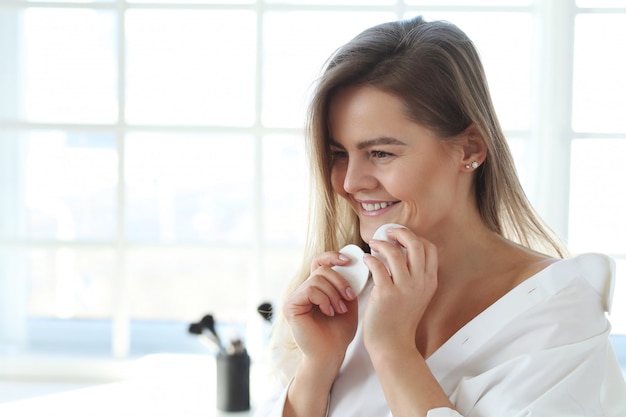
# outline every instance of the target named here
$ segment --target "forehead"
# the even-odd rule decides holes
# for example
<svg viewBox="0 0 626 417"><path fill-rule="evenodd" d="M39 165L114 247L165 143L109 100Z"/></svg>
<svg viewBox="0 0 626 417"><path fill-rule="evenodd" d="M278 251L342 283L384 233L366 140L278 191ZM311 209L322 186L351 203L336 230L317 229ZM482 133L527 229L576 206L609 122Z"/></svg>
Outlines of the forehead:
<svg viewBox="0 0 626 417"><path fill-rule="evenodd" d="M355 86L340 90L332 98L329 106L328 125L330 136L330 142L344 146L351 143L357 144L385 138L389 142L396 140L405 141L415 136L417 130L423 131L428 130L415 122L408 117L404 103L394 95L370 86Z"/></svg>
<svg viewBox="0 0 626 417"><path fill-rule="evenodd" d="M371 118L372 114L376 114L387 118L402 119L408 120L404 103L396 96L371 86L351 86L338 90L331 99L329 109L329 123L333 125L346 119L351 120L360 120L364 121Z"/></svg>
<svg viewBox="0 0 626 417"><path fill-rule="evenodd" d="M409 118L404 102L394 95L370 86L355 86L340 90L331 99L328 116L328 123L329 137L326 139L327 143L346 147L351 146L362 149L364 143L389 144L396 142L408 144L424 136L435 138L435 132Z"/></svg>

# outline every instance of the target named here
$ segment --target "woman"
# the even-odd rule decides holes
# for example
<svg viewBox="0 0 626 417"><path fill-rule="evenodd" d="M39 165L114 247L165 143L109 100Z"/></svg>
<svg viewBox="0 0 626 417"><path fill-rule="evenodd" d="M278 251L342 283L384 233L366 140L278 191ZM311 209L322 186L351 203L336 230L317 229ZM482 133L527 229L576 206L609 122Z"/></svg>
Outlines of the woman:
<svg viewBox="0 0 626 417"><path fill-rule="evenodd" d="M267 415L298 416L545 416L626 416L626 387L608 340L609 326L604 313L609 308L614 266L608 257L590 254L563 260L564 250L533 211L520 186L506 141L496 118L479 57L470 39L452 24L414 19L380 25L365 31L335 53L318 83L310 114L310 147L315 183L315 208L305 266L290 288L282 309L287 329L281 344L288 384ZM372 277L361 296L335 268L352 262L337 251L347 244L357 244L367 252L376 250L388 260L389 270L379 259L366 254L363 259ZM373 239L374 232L387 222L407 226L388 231L389 241Z"/></svg>

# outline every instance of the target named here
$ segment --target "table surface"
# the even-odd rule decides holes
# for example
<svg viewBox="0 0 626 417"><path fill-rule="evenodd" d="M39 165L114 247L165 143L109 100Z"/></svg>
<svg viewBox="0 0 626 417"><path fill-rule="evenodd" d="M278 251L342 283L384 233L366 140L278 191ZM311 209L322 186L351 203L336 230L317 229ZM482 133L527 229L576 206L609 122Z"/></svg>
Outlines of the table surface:
<svg viewBox="0 0 626 417"><path fill-rule="evenodd" d="M154 417L172 417L176 416L191 417L248 417L253 415L253 411L235 412L225 412L217 410L216 405L215 362L213 358L183 358L179 356L157 355L157 357L141 359L137 363L139 371L133 376L126 380L9 402L0 404L0 417L33 417L37 416L56 417L131 417L147 416ZM266 394L266 384L254 382L261 380L264 371L254 365L251 372L251 402L262 399Z"/></svg>

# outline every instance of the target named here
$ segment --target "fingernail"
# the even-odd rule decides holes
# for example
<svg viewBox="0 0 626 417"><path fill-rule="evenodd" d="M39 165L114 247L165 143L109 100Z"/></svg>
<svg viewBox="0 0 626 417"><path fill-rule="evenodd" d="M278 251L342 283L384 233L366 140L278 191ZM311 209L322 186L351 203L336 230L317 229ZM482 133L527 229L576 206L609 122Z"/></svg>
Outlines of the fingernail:
<svg viewBox="0 0 626 417"><path fill-rule="evenodd" d="M329 308L330 316L334 316L335 314L334 308L331 306L333 305L329 306Z"/></svg>
<svg viewBox="0 0 626 417"><path fill-rule="evenodd" d="M351 287L349 287L345 290L346 294L346 297L350 300L352 300L356 298L356 295L354 291Z"/></svg>
<svg viewBox="0 0 626 417"><path fill-rule="evenodd" d="M338 260L345 261L343 262L348 261L351 259L349 257L343 254L339 254L338 258L340 259Z"/></svg>
<svg viewBox="0 0 626 417"><path fill-rule="evenodd" d="M344 300L340 300L339 305L340 313L346 313L347 311L347 307L343 301Z"/></svg>

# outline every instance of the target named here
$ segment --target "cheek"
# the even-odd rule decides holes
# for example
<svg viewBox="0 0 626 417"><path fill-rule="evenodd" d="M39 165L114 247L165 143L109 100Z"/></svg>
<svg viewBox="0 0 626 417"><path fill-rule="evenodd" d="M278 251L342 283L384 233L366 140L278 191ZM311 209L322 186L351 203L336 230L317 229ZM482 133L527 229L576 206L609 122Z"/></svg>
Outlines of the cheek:
<svg viewBox="0 0 626 417"><path fill-rule="evenodd" d="M396 172L383 173L378 176L378 181L388 194L400 200L407 201L413 200L416 195L418 187L414 180L415 176L414 172L404 170Z"/></svg>
<svg viewBox="0 0 626 417"><path fill-rule="evenodd" d="M421 221L420 213L421 213L419 201L406 199L408 200L402 200L402 211L400 212L396 222L401 224L407 227L415 233L418 233Z"/></svg>
<svg viewBox="0 0 626 417"><path fill-rule="evenodd" d="M415 172L415 170L405 170L398 174L390 176L384 179L386 191L395 198L399 199L402 203L402 211L397 222L406 226L410 229L416 231L420 222L421 209L427 200L423 182L414 179L424 177L424 173Z"/></svg>

